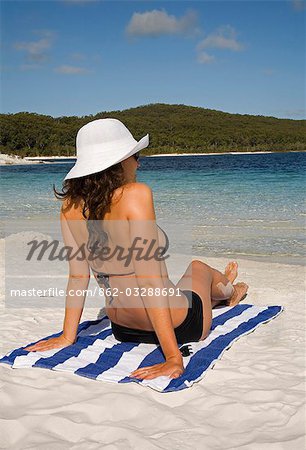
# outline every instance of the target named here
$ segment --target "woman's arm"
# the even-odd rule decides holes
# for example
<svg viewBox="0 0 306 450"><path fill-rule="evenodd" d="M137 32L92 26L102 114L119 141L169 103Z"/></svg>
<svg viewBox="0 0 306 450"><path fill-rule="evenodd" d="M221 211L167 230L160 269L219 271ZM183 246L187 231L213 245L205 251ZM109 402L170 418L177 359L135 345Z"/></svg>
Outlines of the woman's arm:
<svg viewBox="0 0 306 450"><path fill-rule="evenodd" d="M46 340L40 341L33 345L25 348L25 350L32 351L45 351L55 348L59 348L70 345L75 342L79 323L82 315L86 295L86 291L88 287L90 276L90 270L86 259L78 261L76 257L69 260L69 276L66 290L65 313L63 327L63 332L60 336ZM65 245L72 249L71 254L75 255L79 248L77 243L74 238L67 221L61 210L61 215L60 217L63 240ZM84 295L75 295L78 293L84 292Z"/></svg>
<svg viewBox="0 0 306 450"><path fill-rule="evenodd" d="M90 278L90 270L87 260L79 260L75 257L69 260L69 276L66 291L66 295L65 314L63 326L63 335L69 340L74 342L77 334L77 331L83 310L86 296L86 290L87 290ZM62 234L65 246L72 248L72 255L75 255L78 251L79 247L69 227L69 225L64 215L61 210L61 226ZM76 293L80 293L84 291L84 295L76 295Z"/></svg>
<svg viewBox="0 0 306 450"><path fill-rule="evenodd" d="M170 312L168 296L148 295L142 296L145 307L162 349L166 360L165 364L145 368L138 371L133 372L133 376L139 376L148 379L163 375L169 375L173 377L179 376L183 371L182 357L178 347ZM159 245L152 191L145 183L135 183L130 189L126 199L126 206L127 216L130 226L130 235L131 243L137 238L137 246L141 248L144 256L149 248L151 248L150 255L154 255ZM138 258L136 251L133 263L138 285L146 293L150 287L152 292L157 292L167 288L167 280L164 279L164 272L161 262L155 257L148 259ZM146 376L142 376L144 372Z"/></svg>

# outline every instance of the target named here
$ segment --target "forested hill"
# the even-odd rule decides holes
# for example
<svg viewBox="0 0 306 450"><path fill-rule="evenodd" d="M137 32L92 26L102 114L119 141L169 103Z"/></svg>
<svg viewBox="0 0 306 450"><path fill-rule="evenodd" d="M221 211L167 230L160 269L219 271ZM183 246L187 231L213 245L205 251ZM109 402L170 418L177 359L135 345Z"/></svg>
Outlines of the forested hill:
<svg viewBox="0 0 306 450"><path fill-rule="evenodd" d="M1 134L0 151L4 153L28 156L75 155L75 139L78 129L91 120L110 117L119 119L128 127L137 141L149 132L150 138L150 147L144 150L142 154L203 152L264 151L306 151L306 135L305 128L306 120L279 119L272 117L232 114L203 108L181 105L151 104L121 111L102 112L95 115L79 117L75 116L54 118L50 116L24 112L13 114L0 114L0 120Z"/></svg>

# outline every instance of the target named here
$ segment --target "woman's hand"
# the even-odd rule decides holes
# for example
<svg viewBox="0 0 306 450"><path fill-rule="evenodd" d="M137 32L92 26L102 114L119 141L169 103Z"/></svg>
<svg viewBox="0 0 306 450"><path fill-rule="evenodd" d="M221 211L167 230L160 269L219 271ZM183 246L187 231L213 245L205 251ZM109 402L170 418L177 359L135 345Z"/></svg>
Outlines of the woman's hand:
<svg viewBox="0 0 306 450"><path fill-rule="evenodd" d="M176 358L169 358L166 362L158 364L151 366L141 368L134 371L130 374L130 377L149 380L158 377L163 376L167 376L171 378L177 378L183 374L184 370L183 364L181 359Z"/></svg>
<svg viewBox="0 0 306 450"><path fill-rule="evenodd" d="M23 349L25 350L33 352L38 351L45 351L58 348L62 348L67 347L73 344L72 342L67 340L63 335L60 335L60 336L46 340L44 340L40 341L33 345L29 346Z"/></svg>

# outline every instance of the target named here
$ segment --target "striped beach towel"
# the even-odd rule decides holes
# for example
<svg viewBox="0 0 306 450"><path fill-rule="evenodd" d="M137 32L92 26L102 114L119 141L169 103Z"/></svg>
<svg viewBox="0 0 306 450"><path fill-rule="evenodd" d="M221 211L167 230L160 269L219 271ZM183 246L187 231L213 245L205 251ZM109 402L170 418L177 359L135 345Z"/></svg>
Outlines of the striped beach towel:
<svg viewBox="0 0 306 450"><path fill-rule="evenodd" d="M177 379L171 379L165 376L150 380L138 380L129 376L132 371L142 367L149 366L163 362L164 358L160 347L153 344L123 343L116 340L112 334L110 322L107 316L94 321L85 321L78 326L78 338L76 344L60 349L55 349L43 352L29 352L22 349L36 342L32 342L12 351L0 359L0 363L5 363L17 368L39 367L59 371L65 371L96 380L117 383L123 383L136 382L142 385L164 393L188 388L204 377L206 371L211 368L222 355L237 339L253 331L261 324L266 323L280 314L284 307L279 306L259 306L244 304L240 304L233 307L226 307L214 309L211 331L208 337L203 341L187 344L180 346L183 357L185 372ZM62 333L60 332L44 338L56 337Z"/></svg>

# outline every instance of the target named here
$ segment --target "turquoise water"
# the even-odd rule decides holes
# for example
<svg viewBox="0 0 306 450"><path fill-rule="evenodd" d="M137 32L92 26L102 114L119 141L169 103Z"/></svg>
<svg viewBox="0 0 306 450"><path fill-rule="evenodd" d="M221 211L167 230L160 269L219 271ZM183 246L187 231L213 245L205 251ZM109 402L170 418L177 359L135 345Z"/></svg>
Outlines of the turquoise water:
<svg viewBox="0 0 306 450"><path fill-rule="evenodd" d="M141 158L141 166L138 172L138 180L149 184L153 190L157 217L162 219L171 218L188 223L193 229L193 254L201 256L225 256L231 258L244 258L293 264L305 264L305 220L306 216L305 199L305 181L306 153L300 152L284 153L154 157ZM54 163L52 164L1 167L2 192L1 205L1 216L3 220L9 219L58 217L61 203L54 198L52 190L53 182L59 189L63 178L71 167L72 163Z"/></svg>

